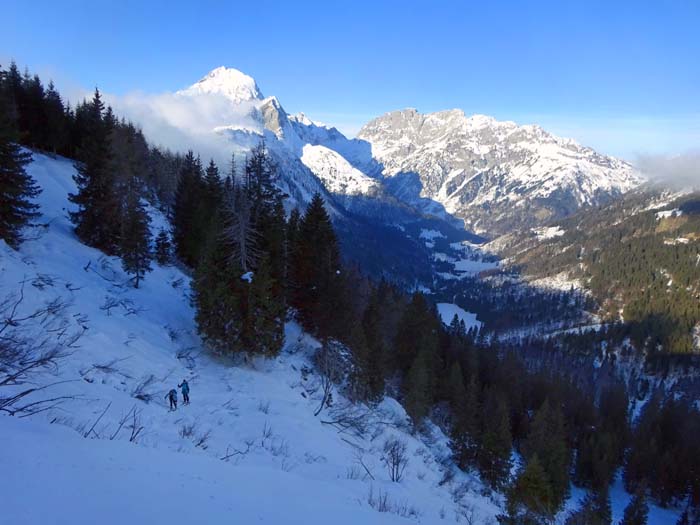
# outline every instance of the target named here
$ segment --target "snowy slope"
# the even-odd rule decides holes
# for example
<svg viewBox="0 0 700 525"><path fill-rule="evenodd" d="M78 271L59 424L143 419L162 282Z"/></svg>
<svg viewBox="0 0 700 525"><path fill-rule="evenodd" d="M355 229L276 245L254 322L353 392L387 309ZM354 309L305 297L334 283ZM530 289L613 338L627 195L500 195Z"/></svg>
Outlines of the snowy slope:
<svg viewBox="0 0 700 525"><path fill-rule="evenodd" d="M55 368L33 378L37 385L60 382L44 392L48 397L71 396L64 404L28 419L0 415L3 515L11 523L86 523L98 516L102 524L195 522L202 523L347 523L455 523L472 516L476 523L493 523L500 500L482 496L482 486L475 476L456 471L455 479L441 484L446 471L453 471L445 435L432 424L421 434L411 434L404 410L389 397L376 408L349 405L340 392L334 392L334 406L313 417L320 400L319 379L313 369L312 356L319 345L294 323L287 323L285 348L276 360L231 361L205 352L195 332L187 276L174 267L155 267L138 290L129 287L117 261L77 242L66 215L74 168L69 160L36 154L28 170L42 188L40 225L27 233L28 239L17 253L0 241L0 298L25 290L18 317L60 298L68 305L59 315L67 330L87 328L77 348ZM401 483L390 482L382 460L382 444L392 436L407 443L409 465ZM192 404L169 413L163 396L184 377L190 381ZM354 414L365 426L355 433L327 423L344 414ZM119 431L119 420L134 412L144 431L130 444L130 421ZM629 497L617 488L613 507L618 518ZM672 513L653 508L651 525L667 523ZM166 225L163 216L151 209L154 228ZM51 319L32 325L39 337ZM376 503L386 497L385 513Z"/></svg>
<svg viewBox="0 0 700 525"><path fill-rule="evenodd" d="M80 435L64 427L5 418L1 423L4 437L0 456L5 474L0 479L0 489L5 495L2 512L4 523L71 525L98 521L105 524L243 523L300 524L333 522L350 525L357 523L380 524L407 523L394 514L379 514L370 508L362 507L349 496L344 483L315 483L310 494L310 482L297 474L269 467L227 464L215 458L136 446L124 441L85 441Z"/></svg>
<svg viewBox="0 0 700 525"><path fill-rule="evenodd" d="M478 233L500 234L515 226L540 225L549 220L569 215L583 205L598 204L621 194L638 185L642 179L631 166L623 161L602 155L571 140L557 137L536 126L519 126L512 122L502 122L483 115L466 116L461 110L452 110L420 115L414 108L389 113L366 124L357 137L371 143L373 157L382 164L386 177L417 173L421 184L419 196L432 199L444 205L448 211L464 219L468 227Z"/></svg>
<svg viewBox="0 0 700 525"><path fill-rule="evenodd" d="M338 153L324 146L307 144L303 148L302 162L315 174L319 177L330 192L345 195L369 194L377 190L379 186L378 181L366 175L354 167L343 157Z"/></svg>
<svg viewBox="0 0 700 525"><path fill-rule="evenodd" d="M498 513L496 504L478 494L481 486L475 477L458 472L455 480L440 486L445 469L451 469L445 435L432 425L424 435L411 435L404 410L390 398L376 408L350 407L340 392L334 392L334 406L313 417L320 400L319 379L310 360L319 344L292 323L287 324L285 349L277 359L233 362L206 353L196 335L189 298L189 278L175 267L155 267L138 290L129 287L117 261L77 242L66 214L74 169L70 161L36 154L29 170L44 190L40 198L43 225L32 230L18 253L0 244L0 298L18 292L24 282L24 301L20 306L21 315L59 297L69 304L61 315L70 328L87 327L77 349L55 369L33 378L39 384L62 382L45 391L52 396L73 396L59 407L24 420L0 415L0 460L5 472L0 481L3 498L3 517L12 516L10 523L82 523L99 509L101 523L171 523L178 517L201 523L323 523L332 518L341 523L389 523L455 521L461 512L473 513L484 521ZM404 481L392 484L381 459L383 443L393 435L407 442L409 462ZM169 413L163 396L185 377L190 381L192 404ZM342 431L328 422L349 410L360 416L365 428L360 432ZM120 419L135 410L143 430L134 444L129 442L129 423L116 434ZM388 513L375 510L380 493L388 497ZM162 215L151 209L154 226L165 224ZM106 410L88 438L82 437Z"/></svg>

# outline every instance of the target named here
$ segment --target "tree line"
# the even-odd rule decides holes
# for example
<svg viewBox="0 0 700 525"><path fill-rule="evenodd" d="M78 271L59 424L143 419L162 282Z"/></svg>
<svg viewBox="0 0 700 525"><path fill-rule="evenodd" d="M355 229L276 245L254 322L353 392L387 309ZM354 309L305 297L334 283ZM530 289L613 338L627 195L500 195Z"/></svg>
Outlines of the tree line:
<svg viewBox="0 0 700 525"><path fill-rule="evenodd" d="M0 69L0 164L2 171L0 194L0 236L12 247L18 247L22 239L22 230L38 216L38 208L33 199L41 192L25 169L32 155L22 147L75 158L77 191L68 198L76 207L69 213L77 236L83 243L101 250L107 255L120 255L125 272L132 276L132 282L137 288L150 268L153 258L164 264L170 261L169 236L165 231L159 232L156 239L152 238L146 206L148 202L165 209L171 200L180 165L183 161L181 156L149 146L142 133L133 123L118 119L110 107L106 106L97 88L92 98L79 103L73 108L63 100L51 82L46 89L37 75L21 74L14 61L7 69Z"/></svg>

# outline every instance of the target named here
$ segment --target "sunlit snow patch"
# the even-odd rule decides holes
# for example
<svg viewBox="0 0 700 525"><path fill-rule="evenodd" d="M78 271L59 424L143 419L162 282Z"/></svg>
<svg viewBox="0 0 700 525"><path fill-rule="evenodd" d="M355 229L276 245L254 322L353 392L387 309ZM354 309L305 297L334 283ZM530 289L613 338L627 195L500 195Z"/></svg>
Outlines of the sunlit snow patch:
<svg viewBox="0 0 700 525"><path fill-rule="evenodd" d="M468 329L473 327L480 328L482 324L477 318L476 314L466 311L457 305L452 303L438 303L437 305L439 313L443 322L448 326L451 322L456 314L460 321L464 321L466 328Z"/></svg>

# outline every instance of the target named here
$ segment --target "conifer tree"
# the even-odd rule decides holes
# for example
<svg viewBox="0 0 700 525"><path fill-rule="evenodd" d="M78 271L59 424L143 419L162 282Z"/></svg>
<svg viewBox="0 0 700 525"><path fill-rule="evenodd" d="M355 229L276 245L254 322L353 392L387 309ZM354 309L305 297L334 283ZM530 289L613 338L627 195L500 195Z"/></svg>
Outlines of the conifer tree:
<svg viewBox="0 0 700 525"><path fill-rule="evenodd" d="M17 248L22 239L21 231L37 214L38 206L31 201L41 192L25 169L26 165L31 161L31 154L24 152L17 142L18 134L14 119L15 113L9 83L3 74L0 80L0 236L10 247Z"/></svg>
<svg viewBox="0 0 700 525"><path fill-rule="evenodd" d="M110 255L117 253L120 230L120 204L116 192L114 178L111 168L112 153L110 147L109 135L111 130L103 117L104 107L100 94L97 89L91 102L85 104L85 137L79 152L80 162L76 166L77 173L74 177L78 191L69 195L69 200L78 206L78 210L70 213L77 235L84 243L99 249Z"/></svg>
<svg viewBox="0 0 700 525"><path fill-rule="evenodd" d="M440 324L435 314L422 293L415 293L405 310L400 321L394 345L394 352L395 364L399 370L406 371L412 364L418 352L423 349L430 355L435 355L438 349Z"/></svg>
<svg viewBox="0 0 700 525"><path fill-rule="evenodd" d="M511 464L510 460L512 443L508 405L503 395L490 388L485 395L482 420L483 424L481 443L478 453L477 462L481 475L492 488L500 488L507 482Z"/></svg>
<svg viewBox="0 0 700 525"><path fill-rule="evenodd" d="M624 511L623 518L620 523L620 525L647 525L648 511L649 511L646 499L646 490L643 484L639 486L639 487Z"/></svg>
<svg viewBox="0 0 700 525"><path fill-rule="evenodd" d="M366 386L369 400L379 400L384 393L385 371L385 366L387 350L384 338L381 332L380 322L382 315L378 288L374 288L371 292L370 298L362 318L362 328L365 340L365 351L360 360L360 365L363 382Z"/></svg>
<svg viewBox="0 0 700 525"><path fill-rule="evenodd" d="M45 91L40 79L37 75L29 77L27 72L23 81L24 87L24 99L22 119L26 128L26 143L34 148L45 148L47 140L47 118L45 110Z"/></svg>
<svg viewBox="0 0 700 525"><path fill-rule="evenodd" d="M404 398L404 407L415 425L419 425L428 414L432 401L432 381L431 358L427 349L421 349L416 356L413 363L409 369L403 384Z"/></svg>
<svg viewBox="0 0 700 525"><path fill-rule="evenodd" d="M171 218L173 229L173 239L176 255L186 264L191 267L195 267L198 262L205 243L207 231L203 224L207 224L211 212L202 217L200 206L204 187L199 159L195 157L192 151L188 151L183 161L179 176Z"/></svg>
<svg viewBox="0 0 700 525"><path fill-rule="evenodd" d="M285 260L284 277L283 281L285 298L288 304L293 304L296 298L295 293L298 288L296 281L296 264L298 260L297 252L299 245L299 233L302 216L298 208L291 209L285 228L285 244L284 248L285 254Z"/></svg>
<svg viewBox="0 0 700 525"><path fill-rule="evenodd" d="M249 194L244 187L238 187L224 195L224 201L221 215L224 227L220 239L225 243L228 250L228 258L230 263L240 267L242 273L246 273L256 268L262 253L259 245L260 235L253 222L252 205Z"/></svg>
<svg viewBox="0 0 700 525"><path fill-rule="evenodd" d="M155 240L155 258L158 264L163 265L168 265L171 261L172 251L172 247L168 233L164 228L161 228Z"/></svg>
<svg viewBox="0 0 700 525"><path fill-rule="evenodd" d="M46 138L45 148L54 153L63 152L66 144L67 125L64 105L60 95L57 91L52 81L48 85L45 98Z"/></svg>
<svg viewBox="0 0 700 525"><path fill-rule="evenodd" d="M460 469L465 469L468 464L468 453L469 437L467 434L465 418L467 410L467 393L464 384L464 379L461 367L457 360L451 366L448 378L448 393L452 417L452 424L450 429L451 447L455 461Z"/></svg>
<svg viewBox="0 0 700 525"><path fill-rule="evenodd" d="M545 400L535 416L522 451L527 458L537 455L547 475L553 492L554 502L558 508L569 493L569 476L570 456L566 441L563 417L559 408L550 406L549 400Z"/></svg>
<svg viewBox="0 0 700 525"><path fill-rule="evenodd" d="M593 492L589 492L581 503L580 507L571 513L566 520L565 525L611 525L612 515L611 505L607 487Z"/></svg>
<svg viewBox="0 0 700 525"><path fill-rule="evenodd" d="M284 304L275 297L275 283L270 270L269 258L266 254L261 260L252 278L244 282L243 287L248 288L247 309L244 316L251 331L243 339L243 345L252 352L269 357L277 356L282 347L284 339Z"/></svg>
<svg viewBox="0 0 700 525"><path fill-rule="evenodd" d="M554 514L554 506L552 490L543 467L540 463L537 455L532 455L526 466L520 473L513 484L509 489L507 495L507 504L508 516L499 517L502 524L523 525L537 525L550 519Z"/></svg>
<svg viewBox="0 0 700 525"><path fill-rule="evenodd" d="M230 258L226 244L222 240L222 226L210 235L200 263L196 268L193 284L193 295L196 308L195 320L202 338L215 350L226 353L240 352L242 348L241 336L243 321L241 314L242 291L241 268Z"/></svg>
<svg viewBox="0 0 700 525"><path fill-rule="evenodd" d="M150 243L149 217L141 201L141 189L135 176L127 185L123 206L123 214L119 249L124 271L133 276L134 287L138 288L141 281L147 272L151 271L150 262L152 258Z"/></svg>
<svg viewBox="0 0 700 525"><path fill-rule="evenodd" d="M324 203L320 194L316 194L309 205L299 227L297 243L294 249L293 280L295 284L293 303L299 311L303 326L324 338L331 336L335 317L339 312L334 303L341 295L342 282L340 256L338 242L329 216L325 209Z"/></svg>
<svg viewBox="0 0 700 525"><path fill-rule="evenodd" d="M250 151L245 167L245 172L244 185L249 193L252 204L254 220L258 220L261 214L273 209L275 205L281 198L281 191L275 186L274 181L277 175L277 167L273 161L263 141L261 143Z"/></svg>

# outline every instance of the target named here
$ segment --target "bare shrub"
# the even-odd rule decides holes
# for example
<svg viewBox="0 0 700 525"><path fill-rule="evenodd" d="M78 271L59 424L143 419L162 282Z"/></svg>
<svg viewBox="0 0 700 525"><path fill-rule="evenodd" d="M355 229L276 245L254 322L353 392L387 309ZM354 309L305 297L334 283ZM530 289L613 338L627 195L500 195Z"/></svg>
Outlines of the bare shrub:
<svg viewBox="0 0 700 525"><path fill-rule="evenodd" d="M362 474L361 469L356 465L352 465L346 469L346 479L353 480L358 480L361 478Z"/></svg>
<svg viewBox="0 0 700 525"><path fill-rule="evenodd" d="M333 426L337 429L339 433L345 433L350 434L356 437L363 437L366 433L369 427L374 421L373 415L367 407L351 403L345 403L340 405L332 407L329 411L328 418L320 421L321 423Z"/></svg>
<svg viewBox="0 0 700 525"><path fill-rule="evenodd" d="M269 414L270 405L270 401L268 400L264 402L260 401L258 405L258 411L265 414Z"/></svg>
<svg viewBox="0 0 700 525"><path fill-rule="evenodd" d="M123 428L126 428L131 431L129 441L135 443L139 435L144 430L140 420L141 410L136 408L136 404L119 420L117 428L110 437L110 441L116 439Z"/></svg>
<svg viewBox="0 0 700 525"><path fill-rule="evenodd" d="M201 433L194 437L193 442L196 448L200 448L204 450L208 449L208 441L211 435L211 430L206 431Z"/></svg>
<svg viewBox="0 0 700 525"><path fill-rule="evenodd" d="M86 438L90 436L90 434L94 434L96 438L100 439L101 437L96 431L95 433L95 428L99 422L107 412L111 406L112 402L109 402L103 411L88 430L83 434L83 437Z"/></svg>
<svg viewBox="0 0 700 525"><path fill-rule="evenodd" d="M380 488L377 494L374 493L373 486L370 486L370 490L369 492L367 501L370 506L371 507L378 512L382 513L389 512L391 508L388 492L382 492Z"/></svg>
<svg viewBox="0 0 700 525"><path fill-rule="evenodd" d="M272 429L267 422L265 422L262 431L261 441L261 445L263 448L267 448L267 446L268 442L272 439L273 435L273 431Z"/></svg>
<svg viewBox="0 0 700 525"><path fill-rule="evenodd" d="M0 396L0 411L24 417L54 408L75 396L57 396L35 400L35 395L67 380L41 385L32 380L35 375L44 371L55 371L62 360L72 354L87 327L75 315L72 319L67 314L68 303L59 297L30 312L23 311L25 281L21 281L17 294L11 294L0 300L0 387L4 388Z"/></svg>
<svg viewBox="0 0 700 525"><path fill-rule="evenodd" d="M468 525L475 525L483 522L480 518L479 514L476 511L474 505L470 504L462 503L456 511L456 521L461 523L462 521Z"/></svg>
<svg viewBox="0 0 700 525"><path fill-rule="evenodd" d="M121 372L115 365L120 362L130 359L131 355L123 358L116 358L104 363L97 363L93 364L92 369L97 370L107 375L118 373L128 378L128 375Z"/></svg>
<svg viewBox="0 0 700 525"><path fill-rule="evenodd" d="M392 502L387 492L383 492L380 488L375 495L372 485L370 488L367 501L371 508L381 513L393 513L404 518L415 519L419 518L422 514L415 507L405 502L398 503Z"/></svg>
<svg viewBox="0 0 700 525"><path fill-rule="evenodd" d="M131 395L135 398L148 403L152 400L155 394L147 389L156 382L156 378L152 373L143 377L135 386L132 390Z"/></svg>
<svg viewBox="0 0 700 525"><path fill-rule="evenodd" d="M186 423L181 426L179 432L180 438L189 439L194 436L196 425L195 423Z"/></svg>
<svg viewBox="0 0 700 525"><path fill-rule="evenodd" d="M185 366L190 370L194 369L196 365L196 360L195 362L196 355L193 355L192 353L193 347L179 350L176 355L177 359L185 362Z"/></svg>
<svg viewBox="0 0 700 525"><path fill-rule="evenodd" d="M252 448L254 444L254 440L245 440L245 447L241 449L231 448L230 444L227 447L226 453L220 458L223 461L227 461L234 457L238 457L245 456L249 453Z"/></svg>
<svg viewBox="0 0 700 525"><path fill-rule="evenodd" d="M141 423L141 412L140 408L139 410L133 410L132 415L132 419L130 424L127 428L131 431L129 442L136 443L139 436L144 429L144 427Z"/></svg>
<svg viewBox="0 0 700 525"><path fill-rule="evenodd" d="M402 478L409 461L407 455L407 448L406 443L396 438L389 438L384 444L382 461L383 459L392 482L400 482Z"/></svg>
<svg viewBox="0 0 700 525"><path fill-rule="evenodd" d="M323 345L316 357L317 365L320 376L322 397L321 401L313 416L318 416L324 408L332 406L332 390L335 378L338 373L336 367L337 362L333 357L332 352L329 345Z"/></svg>
<svg viewBox="0 0 700 525"><path fill-rule="evenodd" d="M100 305L100 310L106 311L108 316L111 316L111 310L119 306L121 301L117 298L112 296L107 296L104 301L102 305Z"/></svg>

